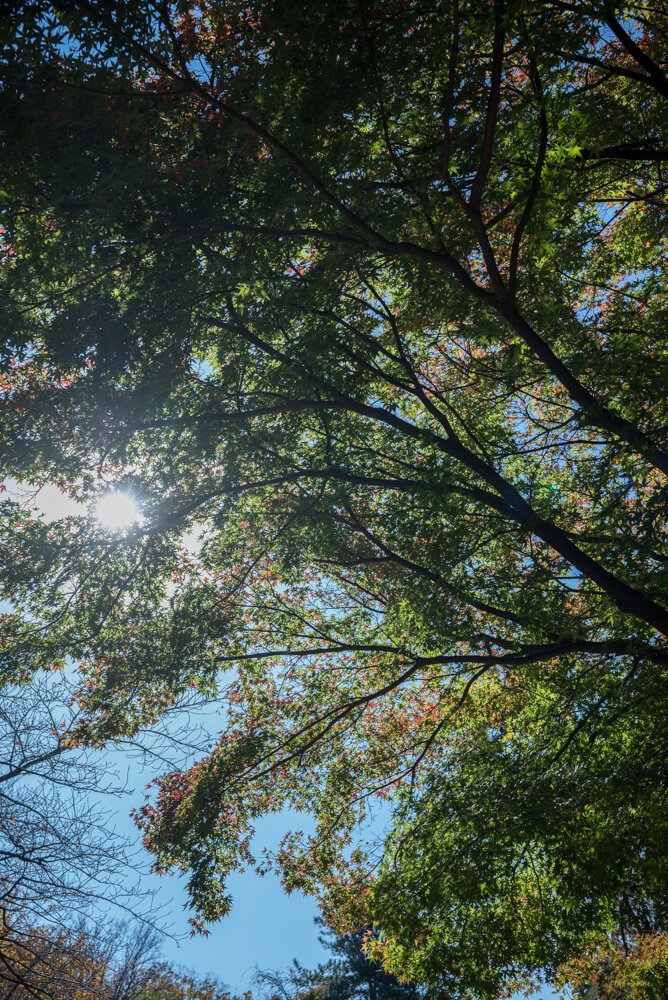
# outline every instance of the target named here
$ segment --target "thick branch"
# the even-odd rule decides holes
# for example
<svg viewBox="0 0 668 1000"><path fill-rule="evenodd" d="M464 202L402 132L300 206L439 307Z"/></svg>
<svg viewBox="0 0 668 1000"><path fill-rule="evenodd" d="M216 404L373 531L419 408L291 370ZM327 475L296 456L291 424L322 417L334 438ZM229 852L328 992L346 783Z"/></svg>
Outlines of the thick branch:
<svg viewBox="0 0 668 1000"><path fill-rule="evenodd" d="M471 207L477 210L480 204L485 183L490 170L499 105L505 35L504 16L504 5L503 0L494 0L494 31L491 78L482 148L479 165L471 187L470 200Z"/></svg>
<svg viewBox="0 0 668 1000"><path fill-rule="evenodd" d="M225 328L231 328L250 343L282 363L299 370L303 379L339 401L346 403L350 411L392 426L403 434L425 444L434 446L482 478L494 492L470 486L471 494L479 501L524 526L526 530L539 537L612 598L619 609L648 623L664 634L668 635L668 611L648 598L644 594L620 580L579 548L562 529L540 517L514 486L502 477L494 468L468 449L454 436L444 438L427 429L422 428L380 407L366 404L343 393L276 348L264 341L244 325L236 312L232 299L227 296L228 309L236 322L227 324L211 317L209 321Z"/></svg>
<svg viewBox="0 0 668 1000"><path fill-rule="evenodd" d="M658 64L651 59L629 35L614 15L610 14L604 17L606 22L627 51L633 58L647 73L653 87L663 96L668 98L668 81Z"/></svg>

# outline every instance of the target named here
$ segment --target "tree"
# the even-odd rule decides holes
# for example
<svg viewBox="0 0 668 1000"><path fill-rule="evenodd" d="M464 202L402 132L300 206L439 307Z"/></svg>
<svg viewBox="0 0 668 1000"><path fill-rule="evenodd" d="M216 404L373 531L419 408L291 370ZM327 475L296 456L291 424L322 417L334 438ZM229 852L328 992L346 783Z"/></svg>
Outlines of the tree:
<svg viewBox="0 0 668 1000"><path fill-rule="evenodd" d="M76 928L55 930L27 924L22 918L12 929L11 935L0 934L0 944L4 953L10 955L13 968L20 971L20 977L0 983L0 996L5 1000L44 1000L167 1000L236 1000L219 981L198 978L160 959L159 954L159 938L151 927L128 924L112 924L92 930L84 924ZM242 1000L251 1000L247 993Z"/></svg>
<svg viewBox="0 0 668 1000"><path fill-rule="evenodd" d="M334 3L121 4L71 1L57 7L27 2L5 32L5 247L4 292L10 328L3 386L5 468L23 481L59 481L89 505L107 489L126 490L141 503L144 522L112 535L90 516L47 526L10 503L4 507L5 588L18 611L6 625L6 676L71 655L80 665L82 719L67 739L93 745L151 721L191 686L218 693L227 716L219 742L199 764L167 774L138 816L159 869L187 868L198 922L226 912L225 875L254 860L249 842L258 816L288 806L312 812L318 824L313 837L290 836L272 859L287 886L320 894L341 929L375 922L383 932L373 950L394 972L456 996L492 997L511 983L555 967L638 921L665 928L665 772L666 562L660 530L665 511L665 246L666 12L661 5L572 2ZM384 846L349 844L375 795L394 804L394 827ZM195 554L183 544L188 530L202 540Z"/></svg>
<svg viewBox="0 0 668 1000"><path fill-rule="evenodd" d="M417 1000L421 994L415 987L400 982L379 964L370 960L365 951L366 942L374 935L361 930L345 935L335 935L325 927L325 931L320 937L320 941L336 956L312 970L303 968L296 960L288 973L261 971L255 976L255 984L264 996L286 1000L314 998L314 1000ZM321 919L317 918L316 923L323 924Z"/></svg>
<svg viewBox="0 0 668 1000"><path fill-rule="evenodd" d="M110 823L110 810L104 806L105 797L113 800L129 790L118 777L116 761L107 754L69 746L64 734L77 723L78 711L72 704L74 689L68 677L58 672L44 677L34 676L17 685L6 684L0 692L0 980L8 990L24 982L26 968L33 968L36 955L44 968L45 956L54 950L60 955L65 938L77 940L82 920L99 924L111 906L146 923L133 933L133 941L144 950L155 945L164 914L155 909L152 894L141 885L148 866L129 839L120 835ZM168 732L141 733L123 746L128 762L131 754L165 764L184 760L193 747L186 740L198 738L193 713L186 713L187 723L171 720ZM122 935L120 930L107 939L105 947L109 953L119 950Z"/></svg>
<svg viewBox="0 0 668 1000"><path fill-rule="evenodd" d="M47 929L80 922L83 914L93 915L112 900L128 909L139 909L147 894L128 882L129 874L137 875L129 844L111 828L99 796L121 792L107 765L90 752L69 750L62 734L77 718L68 703L73 690L62 677L43 678L36 678L17 686L6 685L1 692L0 731L0 912L2 919L2 946L0 950L0 982L14 984L23 980L22 970L12 962L18 955L41 949ZM38 926L37 940L29 940L32 926ZM9 946L16 934L16 949Z"/></svg>

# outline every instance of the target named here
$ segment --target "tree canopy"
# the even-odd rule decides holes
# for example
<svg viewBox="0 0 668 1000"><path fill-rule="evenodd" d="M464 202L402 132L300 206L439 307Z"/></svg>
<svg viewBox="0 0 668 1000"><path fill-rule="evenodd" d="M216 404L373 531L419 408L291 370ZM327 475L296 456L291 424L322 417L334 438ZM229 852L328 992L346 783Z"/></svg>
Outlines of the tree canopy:
<svg viewBox="0 0 668 1000"><path fill-rule="evenodd" d="M489 997L604 941L616 929L652 934L666 924L666 505L666 65L668 13L661 3L423 0L288 2L35 2L4 16L2 107L3 302L6 334L1 375L3 469L21 482L57 482L82 502L82 515L47 525L13 501L3 505L3 678L15 681L69 659L79 665L79 722L67 732L70 743L100 744L150 723L194 687L221 698L221 738L195 766L165 774L137 816L159 871L188 870L197 927L227 912L227 872L248 864L277 869L286 887L316 893L340 928L380 927L373 951L397 974L455 997ZM290 834L272 857L253 858L251 836L258 817L287 807L313 814L315 834ZM143 520L115 534L94 519L94 501L111 489L136 498ZM375 798L392 808L391 830L375 844L360 837Z"/></svg>

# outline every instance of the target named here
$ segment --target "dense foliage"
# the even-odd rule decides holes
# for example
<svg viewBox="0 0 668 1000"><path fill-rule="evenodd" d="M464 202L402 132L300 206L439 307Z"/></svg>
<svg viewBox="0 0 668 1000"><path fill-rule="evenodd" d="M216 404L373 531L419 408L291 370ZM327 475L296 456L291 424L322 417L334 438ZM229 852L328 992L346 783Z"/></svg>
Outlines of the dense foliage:
<svg viewBox="0 0 668 1000"><path fill-rule="evenodd" d="M194 686L222 699L221 737L196 766L166 774L138 817L159 870L187 869L197 924L226 913L225 874L248 863L277 868L286 886L318 894L341 927L380 926L374 952L396 973L456 997L487 997L602 944L613 930L653 934L666 923L666 673L665 430L667 11L659 4L437 0L156 3L26 2L3 21L2 158L3 269L2 460L6 473L27 483L59 482L82 502L82 515L48 525L12 501L3 505L3 677L12 681L70 658L80 665L80 722L67 733L71 743L99 744L147 724ZM317 832L290 835L273 858L253 859L250 844L256 818L287 806L313 814ZM95 498L114 488L137 498L144 519L125 532L111 533L93 517ZM375 796L393 805L393 824L385 842L364 844L357 832Z"/></svg>

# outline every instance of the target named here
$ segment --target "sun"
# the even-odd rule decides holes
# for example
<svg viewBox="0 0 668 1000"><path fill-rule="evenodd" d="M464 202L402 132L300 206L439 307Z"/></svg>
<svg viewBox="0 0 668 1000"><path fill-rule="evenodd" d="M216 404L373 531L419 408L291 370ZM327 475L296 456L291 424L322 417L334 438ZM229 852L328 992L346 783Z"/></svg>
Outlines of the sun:
<svg viewBox="0 0 668 1000"><path fill-rule="evenodd" d="M114 531L124 531L143 521L143 517L135 500L129 494L118 491L112 491L101 496L95 507L95 516L97 520L104 528Z"/></svg>

